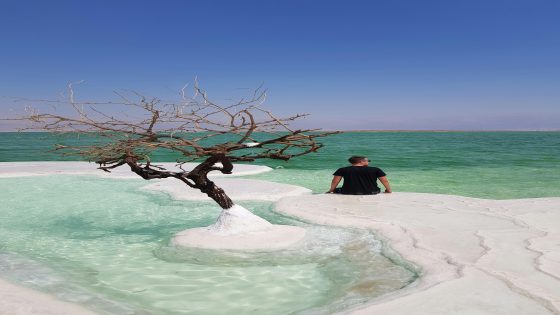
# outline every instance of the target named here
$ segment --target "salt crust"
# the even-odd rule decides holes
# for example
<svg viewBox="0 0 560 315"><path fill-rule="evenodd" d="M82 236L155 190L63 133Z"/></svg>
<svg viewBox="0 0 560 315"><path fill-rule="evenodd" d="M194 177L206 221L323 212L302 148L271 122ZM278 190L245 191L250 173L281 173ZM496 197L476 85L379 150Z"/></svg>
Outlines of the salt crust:
<svg viewBox="0 0 560 315"><path fill-rule="evenodd" d="M405 259L418 265L422 270L420 278L411 286L379 298L365 305L341 312L341 314L431 314L479 314L498 315L525 314L529 315L546 314L560 314L560 198L544 198L509 200L488 200L447 195L411 193L394 193L369 196L316 195L284 198L275 204L278 212L320 224L362 228L374 230L382 237Z"/></svg>
<svg viewBox="0 0 560 315"><path fill-rule="evenodd" d="M212 180L226 192L233 201L248 200L276 201L284 197L289 196L310 195L313 191L299 186L276 183L266 181L258 180L223 178L216 178ZM156 181L143 187L142 189L166 192L171 195L173 199L182 200L191 200L210 201L209 197L198 190L189 188L188 186L174 179L165 179Z"/></svg>
<svg viewBox="0 0 560 315"><path fill-rule="evenodd" d="M304 238L306 233L305 229L300 227L284 225L274 225L263 219L253 214L248 210L238 205L234 205L233 207L222 211L216 223L208 227L187 229L175 235L172 240L172 244L177 246L213 249L244 250L274 250L288 247L296 244Z"/></svg>
<svg viewBox="0 0 560 315"><path fill-rule="evenodd" d="M130 171L129 167L125 165L114 169L109 173L97 169L98 165L93 163L85 162L0 162L0 178L63 174L66 175L93 175L110 178L127 178L141 179L138 175ZM236 164L232 174L223 174L215 171L210 173L208 177L226 177L259 174L273 170L266 166ZM155 165L161 166L171 171L181 171L174 163L152 163ZM184 163L183 169L188 170L193 169L198 163Z"/></svg>

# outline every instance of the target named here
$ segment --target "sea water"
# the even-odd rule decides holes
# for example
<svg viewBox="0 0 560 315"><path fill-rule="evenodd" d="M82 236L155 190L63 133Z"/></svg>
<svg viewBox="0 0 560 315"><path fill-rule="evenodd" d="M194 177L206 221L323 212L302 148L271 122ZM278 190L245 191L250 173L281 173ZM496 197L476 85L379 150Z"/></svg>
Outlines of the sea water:
<svg viewBox="0 0 560 315"><path fill-rule="evenodd" d="M310 235L304 246L294 251L247 253L220 251L180 250L168 246L169 237L185 228L203 226L213 223L219 214L219 208L210 202L175 201L163 193L140 191L146 181L58 175L52 176L0 179L0 277L53 294L64 300L79 303L100 313L113 314L284 314L295 313L326 314L397 290L413 282L417 274L414 268L384 249L383 245L369 232L311 225L275 214L271 203L250 202L241 204L276 224L304 225ZM319 194L327 190L334 170L347 164L347 157L354 154L367 156L387 173L394 190L450 194L496 199L560 196L560 132L437 133L421 132L417 133L347 133L324 138L325 146L320 152L288 161L256 161L274 167L275 171L250 177L304 186ZM57 139L44 134L0 133L0 161L60 160L59 156L46 152ZM176 156L160 152L158 161L173 161Z"/></svg>
<svg viewBox="0 0 560 315"><path fill-rule="evenodd" d="M180 249L168 246L170 237L185 228L205 226L215 222L220 210L214 203L177 201L162 193L148 193L139 189L147 183L143 180L103 179L91 176L54 175L0 179L0 196L2 203L0 210L0 276L55 295L64 300L79 303L100 313L113 314L285 314L300 312L324 314L402 288L415 279L413 269L396 264L382 253L382 245L370 232L310 225L273 213L271 203L251 202L241 204L273 223L302 225L309 232L303 245L291 251L269 252L247 252Z"/></svg>
<svg viewBox="0 0 560 315"><path fill-rule="evenodd" d="M275 160L258 160L250 163L271 166L278 171L260 175L256 178L302 185L319 193L328 190L332 172L339 167L346 166L348 157L352 155L364 155L372 160L371 164L384 170L396 191L420 192L450 194L493 199L544 197L560 196L560 132L349 132L318 139L325 146L315 153L293 159L287 162ZM51 151L56 143L73 144L84 144L91 140L82 136L71 135L57 137L44 133L0 133L0 162L19 161L45 161L78 160L74 157L64 157ZM162 162L173 162L180 156L165 152L156 152L154 160Z"/></svg>

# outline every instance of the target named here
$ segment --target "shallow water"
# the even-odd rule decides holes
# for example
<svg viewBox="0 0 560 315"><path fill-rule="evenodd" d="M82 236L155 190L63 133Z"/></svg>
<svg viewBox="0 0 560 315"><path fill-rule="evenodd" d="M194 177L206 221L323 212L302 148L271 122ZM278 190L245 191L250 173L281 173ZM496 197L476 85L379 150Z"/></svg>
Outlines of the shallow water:
<svg viewBox="0 0 560 315"><path fill-rule="evenodd" d="M0 276L56 295L66 300L77 302L102 313L205 314L283 314L303 312L324 314L400 288L414 280L415 274L381 255L381 244L368 232L308 225L270 212L271 203L250 202L242 204L274 223L303 225L309 232L303 245L291 251L245 253L221 251L181 250L167 246L169 237L182 229L211 224L219 214L219 208L212 203L175 201L162 193L147 193L138 189L148 183L140 180L114 180L83 176L58 176L49 176L0 179L0 197L3 201L0 214Z"/></svg>

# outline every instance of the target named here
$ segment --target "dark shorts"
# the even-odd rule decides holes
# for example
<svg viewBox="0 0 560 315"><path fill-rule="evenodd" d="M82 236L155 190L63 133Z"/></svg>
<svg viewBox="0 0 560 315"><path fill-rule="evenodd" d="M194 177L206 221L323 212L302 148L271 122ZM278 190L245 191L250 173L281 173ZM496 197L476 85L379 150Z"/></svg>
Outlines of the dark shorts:
<svg viewBox="0 0 560 315"><path fill-rule="evenodd" d="M334 191L335 194L355 195L375 195L380 193L380 191L376 191L369 193L360 193L362 192L354 193L344 193L342 192L342 188L336 188Z"/></svg>

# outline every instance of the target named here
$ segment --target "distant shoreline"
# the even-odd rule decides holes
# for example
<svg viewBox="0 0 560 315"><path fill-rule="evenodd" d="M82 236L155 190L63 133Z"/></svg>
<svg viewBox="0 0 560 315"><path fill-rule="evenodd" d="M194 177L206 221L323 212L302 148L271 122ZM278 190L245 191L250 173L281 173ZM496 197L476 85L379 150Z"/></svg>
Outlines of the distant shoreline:
<svg viewBox="0 0 560 315"><path fill-rule="evenodd" d="M452 132L461 133L473 133L496 132L560 132L560 130L339 130L337 131L343 132L351 132L374 133L383 133L400 132L404 133L411 132L419 132L440 133L454 133ZM327 132L332 132L338 130L320 130Z"/></svg>
<svg viewBox="0 0 560 315"><path fill-rule="evenodd" d="M320 129L320 131L327 132L340 132L347 133L351 132L370 133L383 133L400 132L405 133L416 132L439 133L469 133L500 132L560 132L560 129L542 130L436 130L438 129L430 130L409 130L405 129L399 130L338 130ZM32 130L24 131L19 131L16 130L12 131L0 131L0 133L51 133L47 131L30 131Z"/></svg>

